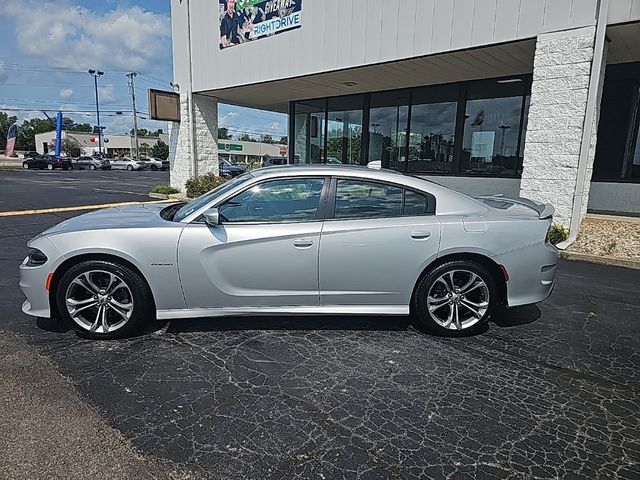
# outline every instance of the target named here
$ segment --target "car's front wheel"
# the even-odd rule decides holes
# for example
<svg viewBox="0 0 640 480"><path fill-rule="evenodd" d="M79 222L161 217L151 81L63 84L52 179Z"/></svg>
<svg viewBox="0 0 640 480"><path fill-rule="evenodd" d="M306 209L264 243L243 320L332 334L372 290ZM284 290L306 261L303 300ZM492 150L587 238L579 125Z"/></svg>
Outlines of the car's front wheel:
<svg viewBox="0 0 640 480"><path fill-rule="evenodd" d="M46 168L49 170L53 170L54 169L54 165L50 163L48 163Z"/></svg>
<svg viewBox="0 0 640 480"><path fill-rule="evenodd" d="M134 168L130 165L129 165L126 167L127 171L132 171L133 169Z"/></svg>
<svg viewBox="0 0 640 480"><path fill-rule="evenodd" d="M96 170L96 166L92 164L89 166L89 169L93 171Z"/></svg>
<svg viewBox="0 0 640 480"><path fill-rule="evenodd" d="M29 169L29 165L28 162L23 162L22 166L24 170L25 169Z"/></svg>
<svg viewBox="0 0 640 480"><path fill-rule="evenodd" d="M455 336L468 334L479 328L488 318L495 302L496 292L495 280L485 267L475 262L464 260L454 260L439 265L421 279L417 287L414 298L414 310L418 319L427 330L438 335Z"/></svg>
<svg viewBox="0 0 640 480"><path fill-rule="evenodd" d="M146 283L137 272L126 266L113 262L112 261L84 261L73 266L61 277L56 290L56 301L61 320L68 326L83 336L94 339L105 339L120 338L126 336L138 328L153 315L153 302L151 293Z"/></svg>

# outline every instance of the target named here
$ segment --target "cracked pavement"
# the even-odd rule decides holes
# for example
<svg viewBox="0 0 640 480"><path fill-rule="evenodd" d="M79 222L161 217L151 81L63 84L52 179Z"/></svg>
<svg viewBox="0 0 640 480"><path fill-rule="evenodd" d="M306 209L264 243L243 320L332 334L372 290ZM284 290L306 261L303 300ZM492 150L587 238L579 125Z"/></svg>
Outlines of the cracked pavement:
<svg viewBox="0 0 640 480"><path fill-rule="evenodd" d="M0 237L3 247L0 257L0 329L12 332L52 363L84 400L143 455L161 458L190 472L196 478L226 479L525 478L640 478L640 271L561 261L558 282L552 297L541 305L500 312L479 335L456 339L427 336L415 330L405 317L270 317L185 320L155 324L137 338L108 342L90 342L62 330L56 321L31 319L20 312L22 296L17 286L17 267L26 252L25 242L36 233L72 214L0 218Z"/></svg>

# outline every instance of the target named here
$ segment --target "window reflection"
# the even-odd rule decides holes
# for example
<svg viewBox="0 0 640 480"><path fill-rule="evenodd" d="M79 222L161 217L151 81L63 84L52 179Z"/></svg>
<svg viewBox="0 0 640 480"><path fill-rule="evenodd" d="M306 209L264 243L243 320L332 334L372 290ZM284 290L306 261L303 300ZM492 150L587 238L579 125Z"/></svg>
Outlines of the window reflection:
<svg viewBox="0 0 640 480"><path fill-rule="evenodd" d="M466 110L463 140L463 146L460 167L461 173L470 173L478 175L515 175L519 169L520 159L518 145L522 108L522 87L521 82L503 84L495 81L473 83L470 87Z"/></svg>
<svg viewBox="0 0 640 480"><path fill-rule="evenodd" d="M476 81L331 98L323 100L296 102L294 125L294 155L301 163L368 164L375 162L381 167L416 173L455 175L517 176L521 174L530 85L526 77Z"/></svg>
<svg viewBox="0 0 640 480"><path fill-rule="evenodd" d="M295 117L294 121L295 139L294 151L297 158L297 163L309 164L310 163L322 163L324 160L325 100L316 100L314 101L296 102L295 107Z"/></svg>
<svg viewBox="0 0 640 480"><path fill-rule="evenodd" d="M382 167L400 170L404 170L404 165L406 157L406 137L408 125L408 115L409 93L405 92L387 92L372 94L369 127L369 162L381 162Z"/></svg>
<svg viewBox="0 0 640 480"><path fill-rule="evenodd" d="M363 111L364 96L352 96L354 97L329 99L328 110L327 143L327 155L326 162L330 164L361 164L361 157Z"/></svg>

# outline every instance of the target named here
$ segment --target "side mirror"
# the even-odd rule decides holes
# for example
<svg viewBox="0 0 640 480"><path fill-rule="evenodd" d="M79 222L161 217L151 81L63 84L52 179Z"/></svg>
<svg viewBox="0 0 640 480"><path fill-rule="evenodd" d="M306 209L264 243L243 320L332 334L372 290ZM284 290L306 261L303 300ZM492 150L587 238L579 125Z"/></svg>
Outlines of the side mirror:
<svg viewBox="0 0 640 480"><path fill-rule="evenodd" d="M207 225L213 227L219 226L220 224L220 219L219 212L217 208L210 208L210 209L206 211L203 215L204 220Z"/></svg>

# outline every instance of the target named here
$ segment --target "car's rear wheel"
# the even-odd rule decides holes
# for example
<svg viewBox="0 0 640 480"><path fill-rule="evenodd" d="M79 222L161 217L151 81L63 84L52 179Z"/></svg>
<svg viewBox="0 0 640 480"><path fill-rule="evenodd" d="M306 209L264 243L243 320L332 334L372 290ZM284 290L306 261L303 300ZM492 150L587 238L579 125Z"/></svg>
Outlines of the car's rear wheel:
<svg viewBox="0 0 640 480"><path fill-rule="evenodd" d="M46 168L49 170L53 170L54 169L54 165L50 163L48 163Z"/></svg>
<svg viewBox="0 0 640 480"><path fill-rule="evenodd" d="M158 169L159 168L155 165L152 165L151 168L152 171L157 171Z"/></svg>
<svg viewBox="0 0 640 480"><path fill-rule="evenodd" d="M456 336L469 334L478 329L488 319L496 298L496 289L495 282L491 274L480 264L465 260L454 260L439 265L421 279L416 290L414 298L414 308L417 318L426 329L435 334L449 336Z"/></svg>
<svg viewBox="0 0 640 480"><path fill-rule="evenodd" d="M133 169L134 168L130 165L129 164L126 168L128 171L132 171Z"/></svg>
<svg viewBox="0 0 640 480"><path fill-rule="evenodd" d="M29 169L29 164L27 162L23 162L22 167L24 169Z"/></svg>
<svg viewBox="0 0 640 480"><path fill-rule="evenodd" d="M56 302L62 321L81 335L93 339L105 339L120 338L126 336L138 328L152 316L153 308L152 296L148 286L138 273L128 267L114 262L102 261L87 261L74 265L62 276L56 290Z"/></svg>

